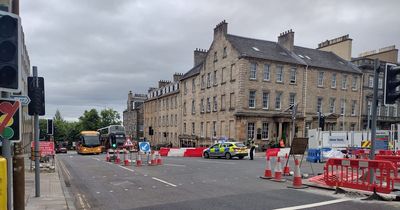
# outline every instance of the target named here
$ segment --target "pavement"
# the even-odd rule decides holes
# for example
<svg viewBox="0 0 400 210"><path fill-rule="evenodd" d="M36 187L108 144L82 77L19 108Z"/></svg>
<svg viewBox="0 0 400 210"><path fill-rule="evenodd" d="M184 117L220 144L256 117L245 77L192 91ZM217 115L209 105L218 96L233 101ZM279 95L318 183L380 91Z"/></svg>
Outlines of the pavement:
<svg viewBox="0 0 400 210"><path fill-rule="evenodd" d="M26 155L25 160L25 209L28 210L74 210L76 209L71 199L68 199L71 197L63 181L63 177L59 173L60 171L57 162L57 155L56 160L53 165L52 162L48 163L42 163L41 166L50 166L41 168L40 179L40 197L35 197L35 174L34 170L30 171L30 161ZM56 167L51 167L54 165Z"/></svg>

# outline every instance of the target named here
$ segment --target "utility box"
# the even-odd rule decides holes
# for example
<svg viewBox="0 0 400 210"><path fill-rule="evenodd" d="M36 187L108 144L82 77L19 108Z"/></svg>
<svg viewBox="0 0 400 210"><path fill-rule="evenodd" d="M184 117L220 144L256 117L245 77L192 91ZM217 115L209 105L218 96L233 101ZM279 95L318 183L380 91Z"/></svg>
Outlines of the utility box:
<svg viewBox="0 0 400 210"><path fill-rule="evenodd" d="M0 156L0 209L7 209L7 163L6 159Z"/></svg>

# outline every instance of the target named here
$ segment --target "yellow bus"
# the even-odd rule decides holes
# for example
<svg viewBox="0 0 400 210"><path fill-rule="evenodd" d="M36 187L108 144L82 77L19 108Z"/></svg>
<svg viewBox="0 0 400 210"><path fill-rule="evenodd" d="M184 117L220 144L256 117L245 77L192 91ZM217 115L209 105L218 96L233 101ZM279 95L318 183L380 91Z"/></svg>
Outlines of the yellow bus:
<svg viewBox="0 0 400 210"><path fill-rule="evenodd" d="M100 137L99 132L95 131L81 131L80 134L79 141L76 147L77 153L80 154L99 154L103 151L102 150L100 142Z"/></svg>

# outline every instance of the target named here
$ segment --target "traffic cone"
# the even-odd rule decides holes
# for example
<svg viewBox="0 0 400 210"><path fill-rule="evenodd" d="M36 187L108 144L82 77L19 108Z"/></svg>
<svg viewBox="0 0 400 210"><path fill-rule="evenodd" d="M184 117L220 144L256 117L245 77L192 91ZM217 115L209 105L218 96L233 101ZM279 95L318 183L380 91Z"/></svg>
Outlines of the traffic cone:
<svg viewBox="0 0 400 210"><path fill-rule="evenodd" d="M123 152L124 150L124 164L125 166L129 166L130 164L129 159L127 157L127 150L124 149Z"/></svg>
<svg viewBox="0 0 400 210"><path fill-rule="evenodd" d="M265 179L271 179L272 177L272 173L270 160L270 156L267 156L266 161L266 166L264 174L264 176L260 176L260 178Z"/></svg>
<svg viewBox="0 0 400 210"><path fill-rule="evenodd" d="M282 178L282 170L280 157L279 156L275 165L274 174L274 178L271 180L278 182L284 182L287 180L283 179Z"/></svg>
<svg viewBox="0 0 400 210"><path fill-rule="evenodd" d="M286 152L285 157L286 163L287 163L284 168L283 173L284 176L290 176L290 170L288 158L288 154Z"/></svg>
<svg viewBox="0 0 400 210"><path fill-rule="evenodd" d="M150 165L155 166L153 165L157 165L157 163L155 158L155 154L154 151L151 155L151 160Z"/></svg>
<svg viewBox="0 0 400 210"><path fill-rule="evenodd" d="M121 162L120 157L119 150L116 150L117 155L115 160L115 164L120 164L120 160Z"/></svg>
<svg viewBox="0 0 400 210"><path fill-rule="evenodd" d="M106 158L106 162L110 162L110 155L108 150L107 149Z"/></svg>
<svg viewBox="0 0 400 210"><path fill-rule="evenodd" d="M163 161L160 154L159 153L158 151L157 153L157 157L156 162L157 160L157 165L162 165L163 163Z"/></svg>
<svg viewBox="0 0 400 210"><path fill-rule="evenodd" d="M141 166L142 164L141 156L140 151L139 151L137 155L136 164L137 167Z"/></svg>
<svg viewBox="0 0 400 210"><path fill-rule="evenodd" d="M295 168L294 175L293 184L292 186L288 186L288 188L301 189L307 188L307 186L302 185L302 179L300 169L299 163L298 159L295 159Z"/></svg>

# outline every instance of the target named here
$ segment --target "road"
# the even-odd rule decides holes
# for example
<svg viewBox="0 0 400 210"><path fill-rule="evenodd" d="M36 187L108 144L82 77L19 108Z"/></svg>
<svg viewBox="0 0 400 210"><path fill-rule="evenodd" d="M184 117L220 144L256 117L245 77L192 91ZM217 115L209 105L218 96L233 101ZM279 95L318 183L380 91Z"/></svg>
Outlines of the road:
<svg viewBox="0 0 400 210"><path fill-rule="evenodd" d="M247 160L204 159L200 158L184 158L176 157L164 158L164 164L160 166L143 166L138 168L133 166L126 167L106 162L104 155L88 155L82 156L71 152L67 154L58 155L59 165L63 174L68 187L74 197L78 209L102 209L106 210L115 209L215 209L340 209L364 210L371 209L383 209L388 210L400 208L399 202L391 202L361 201L360 197L347 197L343 195L333 195L332 191L310 188L299 190L286 188L291 182L279 183L258 178L263 174L265 165L264 158L257 158L253 161Z"/></svg>

